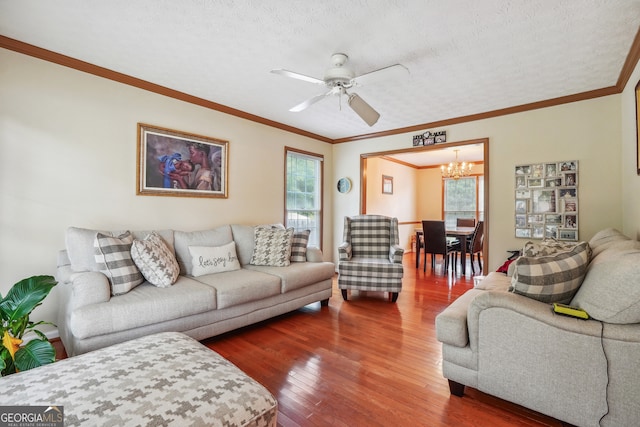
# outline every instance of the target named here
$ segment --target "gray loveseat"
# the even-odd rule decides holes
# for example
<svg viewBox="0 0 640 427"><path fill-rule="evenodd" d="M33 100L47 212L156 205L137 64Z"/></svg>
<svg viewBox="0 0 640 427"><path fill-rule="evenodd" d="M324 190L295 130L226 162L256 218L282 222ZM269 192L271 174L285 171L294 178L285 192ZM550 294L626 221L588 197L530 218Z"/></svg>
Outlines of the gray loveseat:
<svg viewBox="0 0 640 427"><path fill-rule="evenodd" d="M71 227L66 234L67 249L59 252L57 275L60 304L57 324L61 339L69 355L75 355L154 333L170 331L184 333L198 340L210 337L292 311L311 303L319 301L326 305L332 293L332 279L335 273L335 264L323 261L321 250L311 247L307 248L305 262L292 262L287 266L251 265L255 244L255 227L244 225L224 225L214 229L191 232L164 230L156 232L175 256L180 271L175 283L167 287L157 287L145 280L125 293L114 296L109 279L96 268L94 241L98 231ZM191 247L219 247L234 242L240 269L193 277ZM133 231L132 236L143 240L150 233ZM121 232L103 232L117 237Z"/></svg>
<svg viewBox="0 0 640 427"><path fill-rule="evenodd" d="M510 292L512 278L501 273L490 273L480 284L479 288L469 290L436 317L437 339L442 342L443 374L449 381L451 394L462 396L468 386L578 426L636 426L640 417L640 293L640 245L613 229L606 229L596 234L588 243L592 252L583 281L569 303L587 311L593 319L585 320L554 314L551 304Z"/></svg>

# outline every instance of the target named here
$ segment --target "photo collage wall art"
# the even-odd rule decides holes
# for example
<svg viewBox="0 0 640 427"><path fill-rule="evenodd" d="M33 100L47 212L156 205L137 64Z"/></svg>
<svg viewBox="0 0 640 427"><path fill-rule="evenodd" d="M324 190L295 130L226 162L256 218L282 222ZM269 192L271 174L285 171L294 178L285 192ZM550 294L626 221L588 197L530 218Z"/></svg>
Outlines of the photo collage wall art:
<svg viewBox="0 0 640 427"><path fill-rule="evenodd" d="M559 162L522 165L515 166L515 236L519 238L535 239L552 238L559 240L578 241L578 161L563 161Z"/></svg>

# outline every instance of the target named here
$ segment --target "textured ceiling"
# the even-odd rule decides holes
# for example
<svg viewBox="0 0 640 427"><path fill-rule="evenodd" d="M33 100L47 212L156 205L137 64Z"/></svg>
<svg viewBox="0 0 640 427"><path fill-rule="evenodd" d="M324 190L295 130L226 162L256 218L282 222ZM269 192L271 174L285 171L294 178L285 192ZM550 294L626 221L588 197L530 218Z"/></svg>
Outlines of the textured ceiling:
<svg viewBox="0 0 640 427"><path fill-rule="evenodd" d="M0 0L0 35L14 39L334 140L408 127L546 100L615 86L640 24L640 0L360 0L356 1L320 0L311 2L286 0L136 0ZM333 53L346 52L357 76L399 62L411 71L406 78L396 81L384 81L353 89L382 115L373 128L367 125L338 97L328 98L297 114L287 109L325 90L320 86L270 73L271 69L284 68L321 79Z"/></svg>

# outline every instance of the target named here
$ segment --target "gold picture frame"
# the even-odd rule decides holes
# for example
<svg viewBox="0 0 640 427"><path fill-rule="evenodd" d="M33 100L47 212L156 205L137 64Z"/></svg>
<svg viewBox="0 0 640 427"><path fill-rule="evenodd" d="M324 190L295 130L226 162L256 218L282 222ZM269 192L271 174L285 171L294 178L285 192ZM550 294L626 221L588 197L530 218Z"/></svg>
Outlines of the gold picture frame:
<svg viewBox="0 0 640 427"><path fill-rule="evenodd" d="M137 195L193 197L228 198L228 178L229 142L214 138L138 123L137 168Z"/></svg>

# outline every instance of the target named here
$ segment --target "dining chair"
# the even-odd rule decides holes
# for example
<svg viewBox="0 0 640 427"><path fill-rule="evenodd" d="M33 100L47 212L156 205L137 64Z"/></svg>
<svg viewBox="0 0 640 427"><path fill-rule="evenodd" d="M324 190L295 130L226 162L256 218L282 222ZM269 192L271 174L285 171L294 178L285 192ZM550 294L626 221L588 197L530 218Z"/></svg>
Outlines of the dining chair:
<svg viewBox="0 0 640 427"><path fill-rule="evenodd" d="M476 222L475 218L457 218L457 224L456 222L457 227L474 227L476 226Z"/></svg>
<svg viewBox="0 0 640 427"><path fill-rule="evenodd" d="M443 255L444 272L446 271L449 265L450 257L453 254L456 244L459 244L459 240L455 239L447 238L446 234L445 221L433 220L422 220L423 230L424 258L424 264L423 271L426 272L427 254L431 254L431 266L433 270L435 267L435 256L439 254Z"/></svg>
<svg viewBox="0 0 640 427"><path fill-rule="evenodd" d="M481 254L483 250L484 236L484 230L483 221L479 221L476 225L471 239L467 240L467 245L466 252L470 257L470 261L472 274L475 274L474 260L476 253L479 267L479 272L481 273L483 268L482 263ZM459 242L454 249L454 270L457 266L457 254L462 252ZM466 259L461 259L460 262L466 262Z"/></svg>

